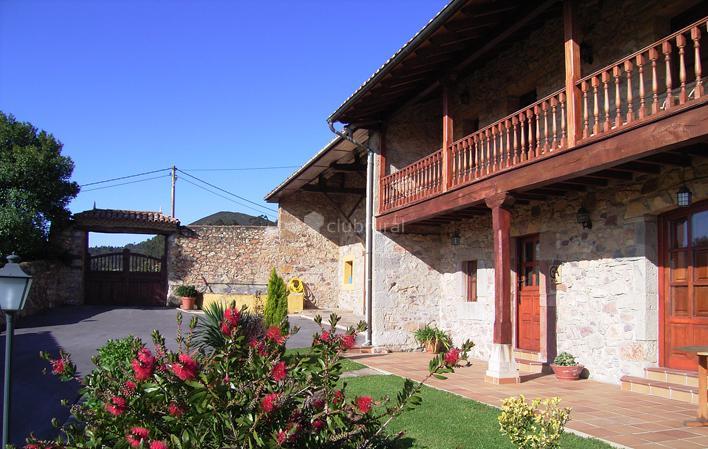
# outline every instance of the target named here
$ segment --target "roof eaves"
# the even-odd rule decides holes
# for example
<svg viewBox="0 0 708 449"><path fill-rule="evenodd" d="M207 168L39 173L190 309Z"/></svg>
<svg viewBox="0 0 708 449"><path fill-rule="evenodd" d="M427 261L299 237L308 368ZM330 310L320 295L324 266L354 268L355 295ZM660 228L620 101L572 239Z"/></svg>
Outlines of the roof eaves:
<svg viewBox="0 0 708 449"><path fill-rule="evenodd" d="M268 202L292 181L300 175L314 163L323 155L342 141L345 140L341 137L338 136L333 139L321 149L299 168L289 176L282 182L266 195L264 199Z"/></svg>
<svg viewBox="0 0 708 449"><path fill-rule="evenodd" d="M368 90L373 83L384 76L403 58L415 50L417 44L428 37L441 25L455 13L465 4L467 0L451 0L420 30L397 51L380 67L353 93L329 116L328 122L332 123L337 122L339 118L351 105L355 101Z"/></svg>

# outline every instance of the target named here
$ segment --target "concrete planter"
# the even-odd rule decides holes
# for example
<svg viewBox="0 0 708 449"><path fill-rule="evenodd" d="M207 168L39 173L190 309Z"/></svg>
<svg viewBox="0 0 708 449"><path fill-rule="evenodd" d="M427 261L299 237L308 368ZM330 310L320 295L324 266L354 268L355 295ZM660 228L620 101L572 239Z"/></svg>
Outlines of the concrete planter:
<svg viewBox="0 0 708 449"><path fill-rule="evenodd" d="M196 298L192 297L180 297L181 303L180 308L183 310L192 310L195 308Z"/></svg>
<svg viewBox="0 0 708 449"><path fill-rule="evenodd" d="M562 380L578 380L582 371L583 371L584 367L583 365L563 366L552 364L551 363L551 367L557 379Z"/></svg>
<svg viewBox="0 0 708 449"><path fill-rule="evenodd" d="M435 354L439 353L443 351L443 345L437 340L433 340L425 342L424 347L425 347L425 351L429 353L435 353Z"/></svg>

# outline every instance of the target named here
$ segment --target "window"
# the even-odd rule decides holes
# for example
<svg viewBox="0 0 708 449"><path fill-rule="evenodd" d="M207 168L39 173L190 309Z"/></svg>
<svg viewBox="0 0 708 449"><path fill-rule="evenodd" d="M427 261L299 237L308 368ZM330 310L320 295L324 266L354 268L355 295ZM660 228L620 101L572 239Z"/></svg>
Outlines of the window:
<svg viewBox="0 0 708 449"><path fill-rule="evenodd" d="M477 260L464 261L462 269L464 275L465 283L465 297L467 302L477 302Z"/></svg>
<svg viewBox="0 0 708 449"><path fill-rule="evenodd" d="M344 276L343 281L345 285L352 285L353 283L353 260L348 260L344 262Z"/></svg>

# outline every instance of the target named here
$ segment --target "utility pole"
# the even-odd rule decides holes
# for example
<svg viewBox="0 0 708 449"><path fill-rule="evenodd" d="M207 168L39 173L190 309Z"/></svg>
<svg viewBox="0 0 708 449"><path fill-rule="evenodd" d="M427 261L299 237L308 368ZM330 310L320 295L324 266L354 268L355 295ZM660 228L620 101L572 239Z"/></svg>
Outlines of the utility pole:
<svg viewBox="0 0 708 449"><path fill-rule="evenodd" d="M176 168L174 164L171 168L171 214L172 218L175 218L175 203L176 181Z"/></svg>

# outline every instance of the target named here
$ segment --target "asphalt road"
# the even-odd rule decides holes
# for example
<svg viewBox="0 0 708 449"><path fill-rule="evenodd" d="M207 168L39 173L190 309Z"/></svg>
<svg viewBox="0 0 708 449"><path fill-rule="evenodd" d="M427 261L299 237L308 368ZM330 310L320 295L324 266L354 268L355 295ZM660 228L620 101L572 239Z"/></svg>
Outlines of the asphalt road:
<svg viewBox="0 0 708 449"><path fill-rule="evenodd" d="M78 382L62 383L50 374L45 375L41 372L49 365L39 358L39 351L46 351L56 356L60 348L71 354L80 375L88 374L93 366L91 358L106 340L131 335L141 338L148 344L151 340L150 333L157 328L165 337L169 346L173 349L177 326L175 320L177 313L176 309L154 308L114 308L94 306L76 306L58 308L30 317L17 319L13 353L11 442L21 447L30 432L41 438L52 438L57 432L51 425L51 418L55 417L61 422L65 422L69 416L68 410L60 405L60 399L66 399L73 403L78 399ZM289 339L286 346L293 348L310 346L312 336L318 329L310 319L299 317L290 317L291 324L301 327L300 332ZM0 361L4 360L5 333L0 338ZM185 313L184 327L191 317Z"/></svg>

